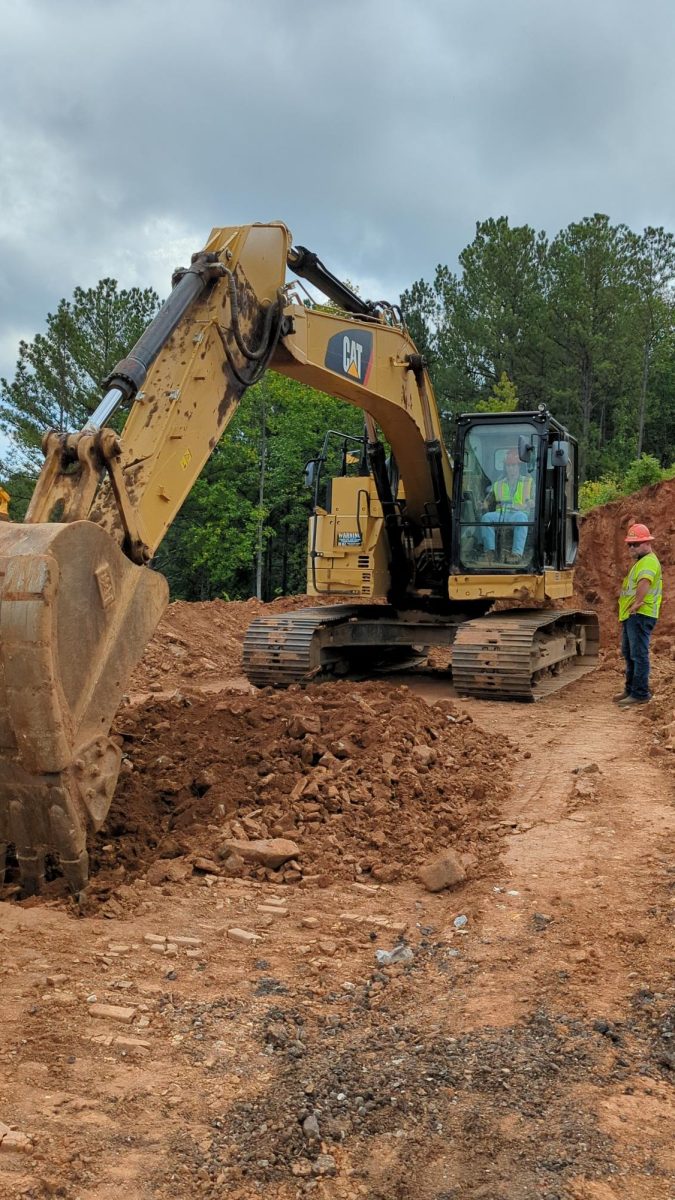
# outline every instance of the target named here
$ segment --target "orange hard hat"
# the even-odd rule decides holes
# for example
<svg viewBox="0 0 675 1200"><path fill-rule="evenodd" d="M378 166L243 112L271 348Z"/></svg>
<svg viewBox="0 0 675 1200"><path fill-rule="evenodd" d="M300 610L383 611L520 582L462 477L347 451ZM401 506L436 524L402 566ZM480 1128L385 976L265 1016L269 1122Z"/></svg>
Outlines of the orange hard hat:
<svg viewBox="0 0 675 1200"><path fill-rule="evenodd" d="M638 523L629 526L627 535L625 539L626 543L642 543L655 540L646 525Z"/></svg>
<svg viewBox="0 0 675 1200"><path fill-rule="evenodd" d="M505 465L520 465L520 460L519 455L517 449L509 449L506 454L505 459Z"/></svg>

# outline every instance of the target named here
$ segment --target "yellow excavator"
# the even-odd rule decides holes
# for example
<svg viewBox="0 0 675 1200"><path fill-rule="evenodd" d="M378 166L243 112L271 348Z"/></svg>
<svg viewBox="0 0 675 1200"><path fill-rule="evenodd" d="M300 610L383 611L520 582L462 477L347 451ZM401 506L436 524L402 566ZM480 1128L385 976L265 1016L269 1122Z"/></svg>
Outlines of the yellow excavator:
<svg viewBox="0 0 675 1200"><path fill-rule="evenodd" d="M81 432L45 434L44 463L23 523L0 522L0 867L10 845L15 853L25 894L41 890L47 868L56 863L76 894L88 878L87 833L102 827L116 786L122 750L109 731L129 678L168 603L167 581L148 564L248 388L271 369L343 399L364 411L365 433L324 495L326 452L307 467L315 502L310 522L309 593L351 598L347 603L314 607L254 622L245 639L245 668L253 683L281 685L381 659L399 661L433 645L451 645L453 682L466 695L534 699L594 667L599 629L594 614L554 608L549 602L571 597L578 538L576 444L547 411L467 415L460 418L448 453L428 373L395 306L363 301L305 248L294 247L284 223L216 228L188 268L175 273L169 298L129 354L109 375L101 402ZM309 304L286 269L323 291L330 305ZM108 424L118 408L129 408L121 434ZM497 600L515 603L515 611L488 612Z"/></svg>

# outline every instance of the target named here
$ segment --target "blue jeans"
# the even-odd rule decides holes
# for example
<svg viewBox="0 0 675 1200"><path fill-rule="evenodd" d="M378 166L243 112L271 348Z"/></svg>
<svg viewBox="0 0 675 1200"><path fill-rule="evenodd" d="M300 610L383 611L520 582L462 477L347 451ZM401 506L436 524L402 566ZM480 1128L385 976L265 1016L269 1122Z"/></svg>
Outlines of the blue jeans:
<svg viewBox="0 0 675 1200"><path fill-rule="evenodd" d="M512 551L517 556L522 558L528 531L526 527L529 521L527 513L521 509L507 508L485 513L481 519L484 526L481 530L482 541L484 550L494 552L496 539L494 530L488 526L495 524L509 523L518 523L513 532Z"/></svg>
<svg viewBox="0 0 675 1200"><path fill-rule="evenodd" d="M626 663L626 671L625 692L636 699L645 700L650 698L649 683L650 662L649 657L649 643L656 622L655 618L638 613L630 616L622 622L622 637L621 650Z"/></svg>

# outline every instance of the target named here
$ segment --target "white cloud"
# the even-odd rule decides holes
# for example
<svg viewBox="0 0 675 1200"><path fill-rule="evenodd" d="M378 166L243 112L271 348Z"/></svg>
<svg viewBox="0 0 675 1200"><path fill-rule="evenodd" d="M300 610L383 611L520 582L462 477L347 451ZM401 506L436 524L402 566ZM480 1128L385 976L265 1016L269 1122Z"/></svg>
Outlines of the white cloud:
<svg viewBox="0 0 675 1200"><path fill-rule="evenodd" d="M0 54L0 374L13 369L19 332L35 332L60 298L107 275L166 294L172 269L203 244L211 226L279 217L338 274L349 277L366 295L396 299L399 290L443 262L453 263L481 217L503 214L551 232L598 209L637 228L647 223L675 225L675 168L668 150L675 107L675 79L671 67L675 10L669 0L550 0L384 0L296 0L290 8L271 0L202 0L198 7L174 0L0 0L3 33Z"/></svg>

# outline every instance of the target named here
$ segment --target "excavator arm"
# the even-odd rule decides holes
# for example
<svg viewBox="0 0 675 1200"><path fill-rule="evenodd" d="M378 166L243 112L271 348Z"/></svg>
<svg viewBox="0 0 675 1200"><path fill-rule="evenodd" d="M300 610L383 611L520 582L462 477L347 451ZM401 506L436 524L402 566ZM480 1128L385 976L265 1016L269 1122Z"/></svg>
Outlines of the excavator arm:
<svg viewBox="0 0 675 1200"><path fill-rule="evenodd" d="M405 589L407 564L396 501L388 491L379 425L396 455L406 493L406 520L419 528L434 508L439 529L449 529L450 465L442 445L438 415L425 367L402 325L392 320L389 308L364 302L326 271L314 254L292 248L290 233L281 222L215 230L187 271L177 273L169 299L128 356L111 372L100 406L79 434L46 433L43 445L45 461L23 525L0 524L0 874L8 844L14 845L25 892L40 891L49 859L56 859L74 892L82 890L88 877L87 832L102 827L120 770L121 749L109 730L129 679L169 600L166 580L147 566L238 406L243 393L270 368L338 397L365 410L371 464L383 507L390 550L392 588ZM351 315L306 307L288 294L286 264L318 285ZM132 406L120 435L107 424L118 407Z"/></svg>

